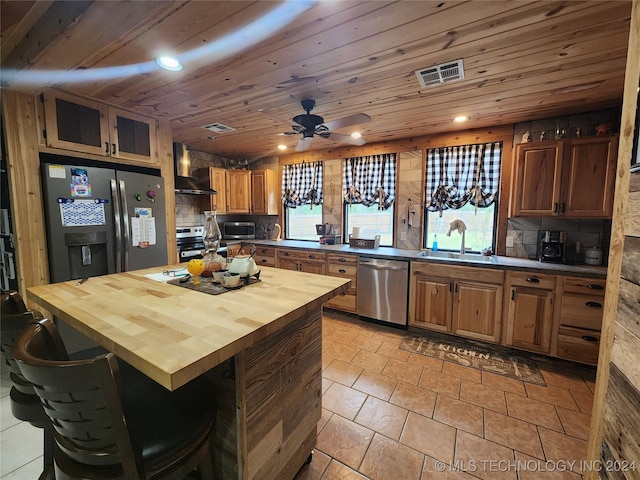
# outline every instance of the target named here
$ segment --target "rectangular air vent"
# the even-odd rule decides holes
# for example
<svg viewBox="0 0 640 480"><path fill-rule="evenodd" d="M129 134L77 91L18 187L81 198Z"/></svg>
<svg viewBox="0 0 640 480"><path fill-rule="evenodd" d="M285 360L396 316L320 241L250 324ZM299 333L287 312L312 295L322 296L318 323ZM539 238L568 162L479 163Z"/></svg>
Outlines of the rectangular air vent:
<svg viewBox="0 0 640 480"><path fill-rule="evenodd" d="M415 73L419 80L422 87L434 86L465 78L464 77L463 62L461 58L460 60L449 62L415 71Z"/></svg>
<svg viewBox="0 0 640 480"><path fill-rule="evenodd" d="M206 125L201 128L203 128L216 133L225 133L233 131L235 131L235 129L231 127L218 123L211 123L213 124Z"/></svg>

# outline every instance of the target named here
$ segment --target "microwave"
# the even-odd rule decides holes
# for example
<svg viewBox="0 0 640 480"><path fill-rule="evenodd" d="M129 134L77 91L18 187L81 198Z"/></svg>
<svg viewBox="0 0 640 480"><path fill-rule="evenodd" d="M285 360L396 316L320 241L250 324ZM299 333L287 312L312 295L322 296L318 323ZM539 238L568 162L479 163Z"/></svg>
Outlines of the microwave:
<svg viewBox="0 0 640 480"><path fill-rule="evenodd" d="M228 240L235 239L241 240L246 239L256 239L255 230L255 222L224 222L223 227L223 233L222 231L223 238Z"/></svg>

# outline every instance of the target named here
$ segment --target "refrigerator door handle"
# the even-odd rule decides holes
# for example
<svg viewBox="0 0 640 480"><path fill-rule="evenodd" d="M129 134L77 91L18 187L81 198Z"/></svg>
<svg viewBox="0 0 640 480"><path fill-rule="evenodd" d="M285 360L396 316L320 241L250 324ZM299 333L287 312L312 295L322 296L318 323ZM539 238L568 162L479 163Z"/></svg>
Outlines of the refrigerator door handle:
<svg viewBox="0 0 640 480"><path fill-rule="evenodd" d="M129 271L130 236L129 219L125 183L122 179L119 182L120 198L122 206L124 242L123 243L124 247L123 250L124 256L123 271Z"/></svg>
<svg viewBox="0 0 640 480"><path fill-rule="evenodd" d="M116 181L115 179L111 179L110 181L112 197L114 220L115 240L116 252L115 250L116 260L116 273L122 272L122 240L121 223L120 202L118 196Z"/></svg>

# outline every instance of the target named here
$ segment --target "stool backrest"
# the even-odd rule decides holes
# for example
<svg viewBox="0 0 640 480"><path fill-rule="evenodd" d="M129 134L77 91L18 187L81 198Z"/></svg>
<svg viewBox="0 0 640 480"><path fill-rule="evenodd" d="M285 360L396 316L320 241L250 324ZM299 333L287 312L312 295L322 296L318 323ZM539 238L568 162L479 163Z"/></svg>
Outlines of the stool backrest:
<svg viewBox="0 0 640 480"><path fill-rule="evenodd" d="M0 310L3 316L6 314L18 314L27 312L28 310L21 296L17 291L7 290L8 291L3 290L1 294L0 306Z"/></svg>
<svg viewBox="0 0 640 480"><path fill-rule="evenodd" d="M134 453L122 408L122 390L117 361L112 352L87 360L62 360L58 358L57 344L59 339L55 326L45 318L40 323L29 325L14 345L14 354L22 373L27 380L34 384L34 388L54 426L56 443L66 457L83 465L101 466L105 474L111 470L115 473L104 477L119 476L129 479L141 478L141 457Z"/></svg>

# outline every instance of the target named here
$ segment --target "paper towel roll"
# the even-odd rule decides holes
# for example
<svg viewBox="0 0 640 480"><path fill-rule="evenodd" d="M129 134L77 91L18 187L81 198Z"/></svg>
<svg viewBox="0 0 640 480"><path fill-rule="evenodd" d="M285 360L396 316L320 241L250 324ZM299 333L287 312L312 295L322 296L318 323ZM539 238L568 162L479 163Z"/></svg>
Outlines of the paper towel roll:
<svg viewBox="0 0 640 480"><path fill-rule="evenodd" d="M352 237L355 238L359 238L360 228L358 227L353 227L352 232Z"/></svg>

